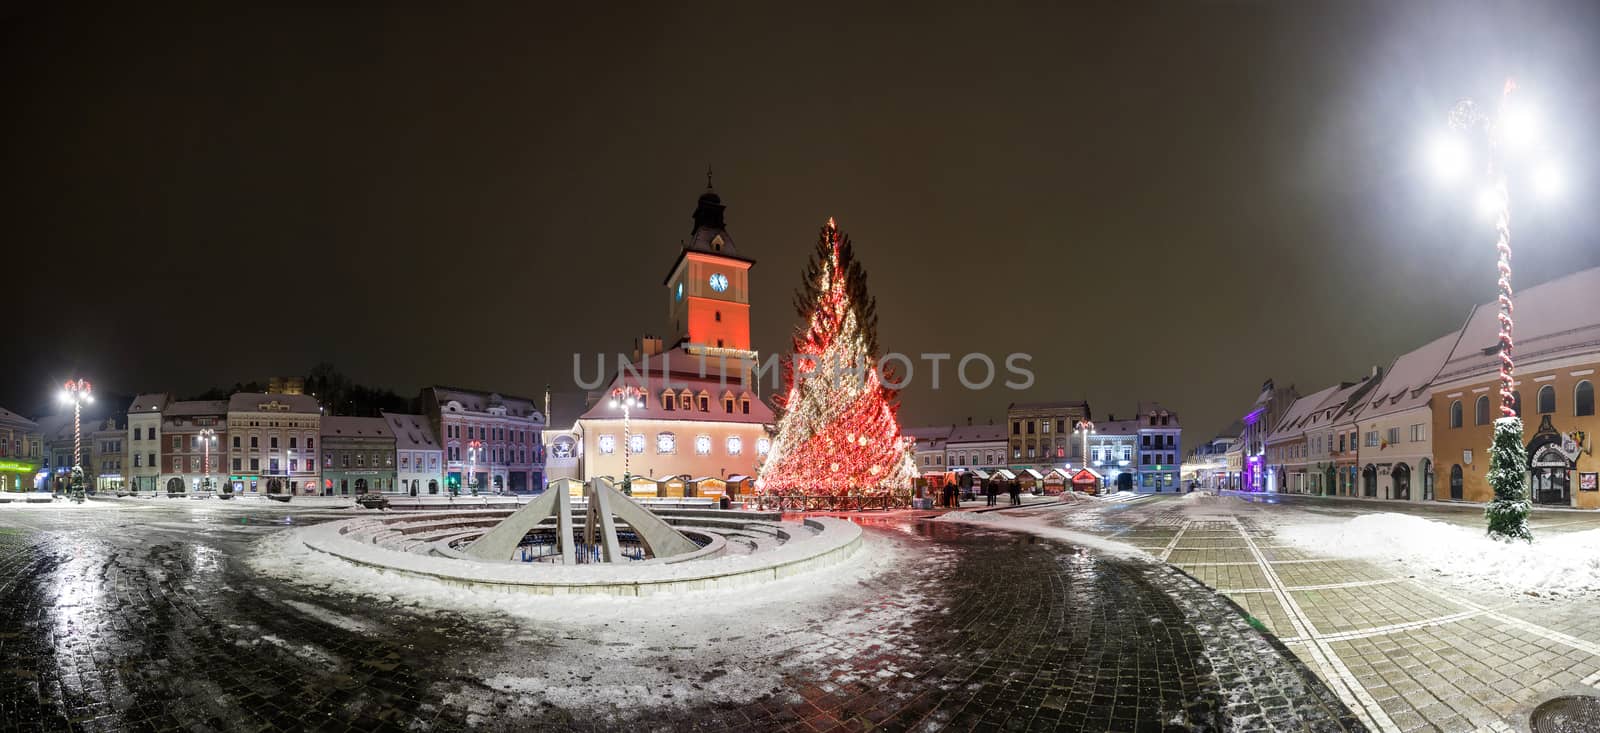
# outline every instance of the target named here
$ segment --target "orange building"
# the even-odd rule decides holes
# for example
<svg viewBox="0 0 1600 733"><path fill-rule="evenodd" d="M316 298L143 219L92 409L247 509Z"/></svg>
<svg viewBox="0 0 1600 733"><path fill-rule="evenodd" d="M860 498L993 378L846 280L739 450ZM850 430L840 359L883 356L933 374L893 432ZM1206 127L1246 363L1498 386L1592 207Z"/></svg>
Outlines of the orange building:
<svg viewBox="0 0 1600 733"><path fill-rule="evenodd" d="M1515 299L1516 402L1524 421L1524 440L1529 452L1529 484L1531 497L1536 504L1600 509L1600 487L1595 486L1600 462L1594 455L1594 437L1600 428L1595 409L1595 387L1600 366L1600 267L1573 274L1520 292ZM1494 418L1499 418L1497 312L1493 302L1475 307L1460 338L1431 387L1434 458L1440 478L1436 498L1482 502L1490 501L1493 492L1486 479Z"/></svg>

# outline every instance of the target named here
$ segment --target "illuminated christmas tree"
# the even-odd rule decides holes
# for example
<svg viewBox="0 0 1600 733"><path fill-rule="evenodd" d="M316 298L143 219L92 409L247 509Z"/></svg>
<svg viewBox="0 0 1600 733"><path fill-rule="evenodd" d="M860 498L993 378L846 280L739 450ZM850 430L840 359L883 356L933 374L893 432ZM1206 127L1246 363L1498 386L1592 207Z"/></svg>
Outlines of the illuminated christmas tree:
<svg viewBox="0 0 1600 733"><path fill-rule="evenodd" d="M785 496L858 494L876 496L910 488L916 470L912 452L898 425L896 396L878 371L875 301L867 292L865 272L854 258L851 244L830 219L821 234L795 303L803 322L794 336L793 353L785 365L786 395L779 403L778 435L759 473L762 493Z"/></svg>

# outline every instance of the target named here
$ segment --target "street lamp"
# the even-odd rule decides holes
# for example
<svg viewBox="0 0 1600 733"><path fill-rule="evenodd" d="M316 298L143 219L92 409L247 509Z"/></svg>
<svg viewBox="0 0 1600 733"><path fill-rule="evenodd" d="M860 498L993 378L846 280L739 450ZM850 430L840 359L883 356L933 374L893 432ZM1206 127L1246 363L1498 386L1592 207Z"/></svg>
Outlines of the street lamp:
<svg viewBox="0 0 1600 733"><path fill-rule="evenodd" d="M1484 114L1470 98L1459 102L1450 110L1449 121L1457 136L1436 141L1428 152L1436 173L1445 178L1457 177L1470 166L1468 157L1474 147L1482 153L1487 188L1479 194L1478 207L1485 214L1493 217L1497 234L1498 346L1501 420L1496 421L1492 458L1498 457L1500 446L1520 448L1522 425L1517 412L1514 377L1513 294L1511 283L1511 244L1509 195L1507 173L1513 162L1526 161L1530 153L1538 153L1540 120L1535 109L1512 95L1518 89L1514 79L1506 79L1494 116ZM1528 508L1523 476L1524 466L1512 465L1520 462L1507 452L1505 466L1491 465L1490 477L1497 497L1488 509L1490 534L1494 535L1532 539L1525 524ZM1560 171L1546 158L1530 171L1535 192L1547 195L1559 193L1563 183Z"/></svg>
<svg viewBox="0 0 1600 733"><path fill-rule="evenodd" d="M482 444L480 440L474 439L469 442L469 461L468 484L469 488L473 495L477 494L477 486L475 468L477 456Z"/></svg>
<svg viewBox="0 0 1600 733"><path fill-rule="evenodd" d="M74 414L74 434L73 465L71 471L71 485L69 489L74 499L81 502L83 497L83 471L81 463L81 408L84 403L93 404L92 384L85 379L67 380L58 398L64 403L68 402L72 403Z"/></svg>
<svg viewBox="0 0 1600 733"><path fill-rule="evenodd" d="M627 493L631 493L631 472L629 467L632 449L631 432L631 408L643 406L643 399L645 392L642 388L628 385L615 388L612 392L612 397L609 404L612 409L621 408L623 412L624 424L624 472L623 483Z"/></svg>
<svg viewBox="0 0 1600 733"><path fill-rule="evenodd" d="M209 491L211 483L209 461L209 450L211 443L215 436L215 431L210 428L204 428L199 431L198 436L202 444L203 452L202 475L202 491Z"/></svg>

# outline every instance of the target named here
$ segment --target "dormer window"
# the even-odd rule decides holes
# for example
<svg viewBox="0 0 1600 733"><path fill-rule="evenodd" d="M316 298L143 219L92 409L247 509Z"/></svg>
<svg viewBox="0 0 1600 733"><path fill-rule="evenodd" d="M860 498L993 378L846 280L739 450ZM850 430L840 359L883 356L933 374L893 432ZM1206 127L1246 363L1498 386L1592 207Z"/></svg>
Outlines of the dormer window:
<svg viewBox="0 0 1600 733"><path fill-rule="evenodd" d="M669 391L664 391L661 396L661 403L664 410L669 411L674 411L675 396L673 392Z"/></svg>

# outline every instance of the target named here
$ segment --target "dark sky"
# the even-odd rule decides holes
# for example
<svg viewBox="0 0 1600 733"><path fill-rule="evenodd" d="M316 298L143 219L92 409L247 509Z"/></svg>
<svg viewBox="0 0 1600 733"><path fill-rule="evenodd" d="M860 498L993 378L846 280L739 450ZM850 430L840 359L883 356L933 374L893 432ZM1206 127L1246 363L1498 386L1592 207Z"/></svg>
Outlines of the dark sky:
<svg viewBox="0 0 1600 733"><path fill-rule="evenodd" d="M881 343L898 352L1031 352L1038 383L1029 392L926 390L925 372L903 396L906 423L998 418L1013 399L1089 398L1098 417L1152 398L1181 411L1193 442L1241 414L1268 375L1310 391L1364 371L1457 326L1471 304L1492 296L1492 234L1463 191L1445 191L1421 173L1417 150L1459 96L1493 97L1508 72L1541 104L1572 183L1564 201L1516 199L1517 279L1522 286L1600 263L1594 228L1600 13L1593 4L1296 2L1063 4L1073 7L663 3L601 9L589 3L537 4L505 11L204 9L94 12L37 5L0 15L4 164L0 178L9 313L0 404L32 412L66 375L88 376L108 391L190 391L335 363L354 379L408 393L435 382L530 394L571 385L571 354L626 350L637 333L664 331L667 274L710 162L740 252L755 258L753 307L756 347L783 348L795 318L789 302L819 225L831 215L852 235L879 301Z"/></svg>

